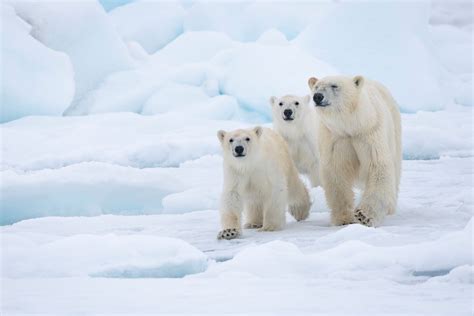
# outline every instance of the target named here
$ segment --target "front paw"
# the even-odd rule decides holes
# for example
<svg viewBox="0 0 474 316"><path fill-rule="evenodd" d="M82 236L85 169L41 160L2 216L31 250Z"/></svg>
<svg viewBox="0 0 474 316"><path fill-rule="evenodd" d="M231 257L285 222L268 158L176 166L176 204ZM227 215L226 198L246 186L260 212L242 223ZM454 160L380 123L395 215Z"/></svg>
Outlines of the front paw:
<svg viewBox="0 0 474 316"><path fill-rule="evenodd" d="M370 227L374 227L375 225L375 221L374 217L370 215L370 213L361 209L356 209L354 215L356 221L363 225Z"/></svg>
<svg viewBox="0 0 474 316"><path fill-rule="evenodd" d="M263 226L262 224L246 223L244 226L245 229L257 229L262 227Z"/></svg>
<svg viewBox="0 0 474 316"><path fill-rule="evenodd" d="M238 229L234 228L228 228L230 229L225 229L219 232L216 238L220 240L223 239L229 240L237 238L240 236L240 233Z"/></svg>

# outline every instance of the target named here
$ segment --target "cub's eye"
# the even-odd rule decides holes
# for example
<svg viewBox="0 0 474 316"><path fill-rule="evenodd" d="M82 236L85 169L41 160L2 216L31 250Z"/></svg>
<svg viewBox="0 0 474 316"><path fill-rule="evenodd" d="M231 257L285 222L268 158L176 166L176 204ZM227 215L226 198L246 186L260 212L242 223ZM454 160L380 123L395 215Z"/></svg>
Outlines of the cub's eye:
<svg viewBox="0 0 474 316"><path fill-rule="evenodd" d="M336 85L331 85L331 88L336 89L339 87Z"/></svg>
<svg viewBox="0 0 474 316"><path fill-rule="evenodd" d="M295 102L295 105L298 106L299 104L299 102Z"/></svg>
<svg viewBox="0 0 474 316"><path fill-rule="evenodd" d="M235 140L232 139L230 139L229 142L231 143Z"/></svg>
<svg viewBox="0 0 474 316"><path fill-rule="evenodd" d="M279 106L283 106L283 102L281 102L280 101Z"/></svg>
<svg viewBox="0 0 474 316"><path fill-rule="evenodd" d="M250 140L250 138L248 137L245 139L248 143Z"/></svg>

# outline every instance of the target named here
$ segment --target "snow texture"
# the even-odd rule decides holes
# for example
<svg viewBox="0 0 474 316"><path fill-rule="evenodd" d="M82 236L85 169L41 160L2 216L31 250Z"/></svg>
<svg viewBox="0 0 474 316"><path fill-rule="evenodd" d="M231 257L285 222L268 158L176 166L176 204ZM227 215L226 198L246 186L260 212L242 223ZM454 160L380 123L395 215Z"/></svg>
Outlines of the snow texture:
<svg viewBox="0 0 474 316"><path fill-rule="evenodd" d="M7 0L2 3L1 87L0 236L2 297L0 304L1 315L52 314L157 314L380 315L473 315L473 178L472 1L392 1L244 2L92 0L58 2ZM332 226L322 187L310 189L312 204L309 220L297 223L288 215L284 231L268 232L245 229L241 238L222 242L215 239L220 228L218 211L222 182L222 157L216 131L261 125L271 127L269 97L289 94L308 95L307 79L331 74L363 75L382 82L393 92L402 112L403 167L397 212L376 229L355 224L342 227Z"/></svg>

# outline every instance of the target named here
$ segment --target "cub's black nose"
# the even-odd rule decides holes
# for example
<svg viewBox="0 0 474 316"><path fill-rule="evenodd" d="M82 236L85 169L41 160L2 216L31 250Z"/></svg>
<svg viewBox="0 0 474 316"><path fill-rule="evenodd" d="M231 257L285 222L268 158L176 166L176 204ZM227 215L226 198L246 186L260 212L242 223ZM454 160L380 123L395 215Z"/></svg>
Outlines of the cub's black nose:
<svg viewBox="0 0 474 316"><path fill-rule="evenodd" d="M316 104L317 105L321 105L322 102L324 98L324 95L320 93L315 93L313 97L313 99Z"/></svg>
<svg viewBox="0 0 474 316"><path fill-rule="evenodd" d="M284 112L285 117L286 117L288 118L292 116L293 112L291 109L285 109Z"/></svg>
<svg viewBox="0 0 474 316"><path fill-rule="evenodd" d="M239 145L240 146L236 146L235 148L235 152L238 154L242 154L244 150L244 147Z"/></svg>

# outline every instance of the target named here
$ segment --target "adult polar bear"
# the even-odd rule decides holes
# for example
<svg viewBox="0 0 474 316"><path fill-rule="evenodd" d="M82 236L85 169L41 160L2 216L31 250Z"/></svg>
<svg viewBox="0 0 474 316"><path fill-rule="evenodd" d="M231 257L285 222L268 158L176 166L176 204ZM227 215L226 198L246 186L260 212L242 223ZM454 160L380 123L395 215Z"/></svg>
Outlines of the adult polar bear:
<svg viewBox="0 0 474 316"><path fill-rule="evenodd" d="M304 220L309 216L310 202L307 190L300 178L291 158L286 144L282 137L269 128L256 127L252 129L243 129L227 132L220 130L217 134L223 148L224 178L220 212L222 229L218 235L218 239L230 239L237 238L241 233L241 215L243 210L246 218L245 228L260 228L264 231L270 231L282 229L285 223L285 215L286 207L289 206L289 211L297 221Z"/></svg>
<svg viewBox="0 0 474 316"><path fill-rule="evenodd" d="M401 170L402 153L401 148L401 124L400 113L396 102L387 89L379 83L361 77L330 76L319 80L313 77L307 81L312 93L319 120L318 145L320 153L320 176L328 204L331 209L331 219L334 225L342 225L352 223L354 219L367 226L378 226L387 214L394 214L396 207ZM359 205L353 210L354 194L352 190L354 185L359 185L364 191Z"/></svg>

